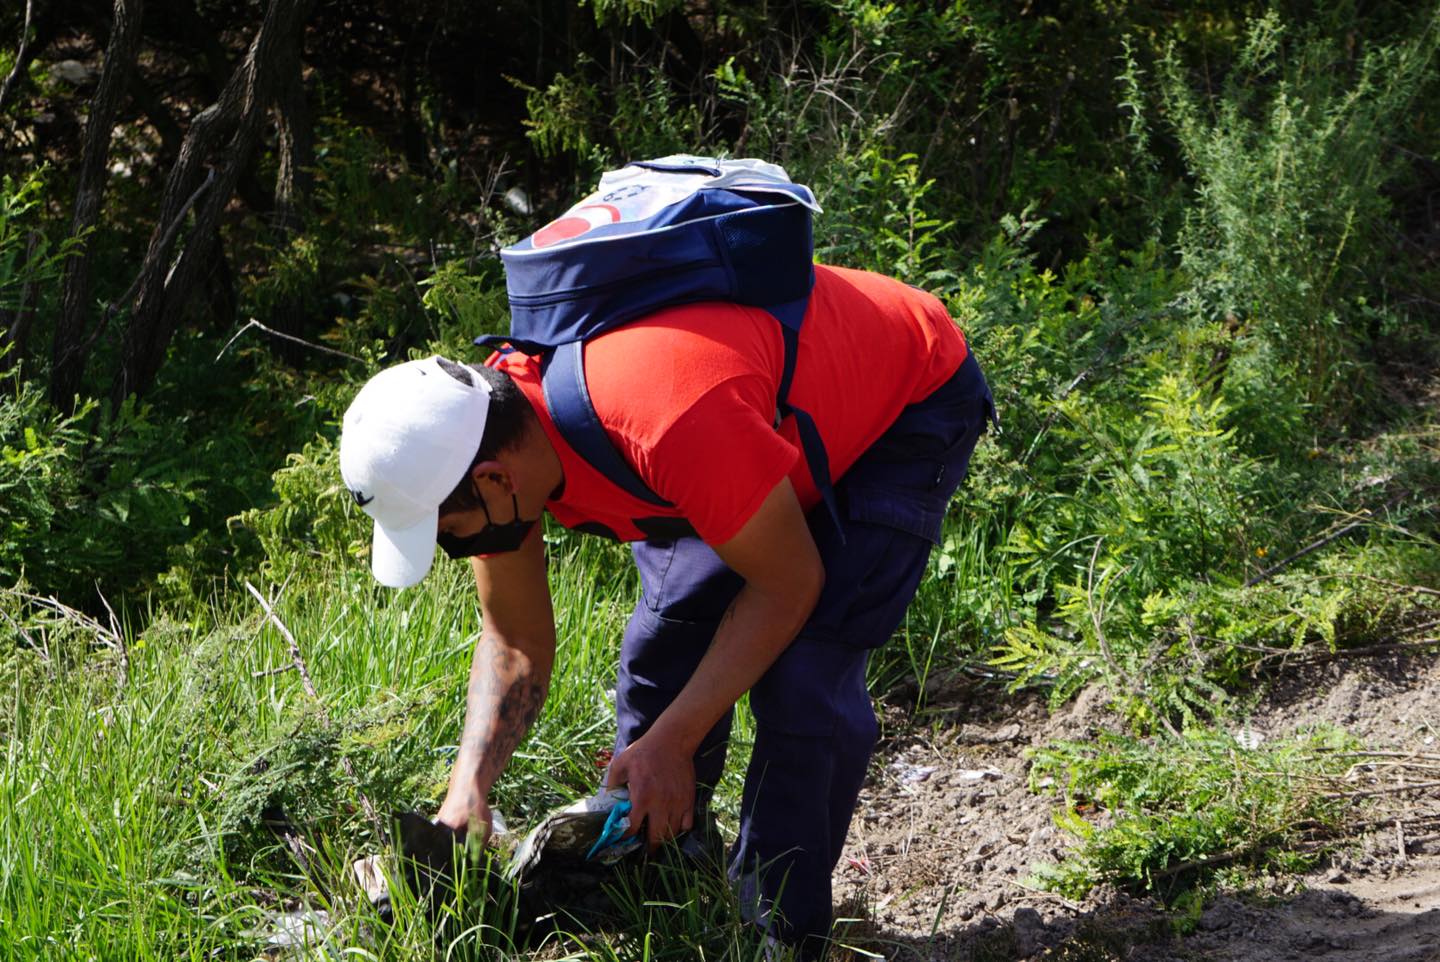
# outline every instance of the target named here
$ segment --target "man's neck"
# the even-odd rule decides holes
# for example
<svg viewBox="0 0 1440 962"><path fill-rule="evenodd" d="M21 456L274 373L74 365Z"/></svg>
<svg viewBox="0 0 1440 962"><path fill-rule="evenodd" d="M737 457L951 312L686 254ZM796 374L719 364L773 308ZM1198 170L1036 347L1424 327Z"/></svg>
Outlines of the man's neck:
<svg viewBox="0 0 1440 962"><path fill-rule="evenodd" d="M531 425L521 449L521 456L526 474L533 478L536 487L545 492L545 500L555 499L562 492L565 479L562 465L559 457L546 433L537 422Z"/></svg>

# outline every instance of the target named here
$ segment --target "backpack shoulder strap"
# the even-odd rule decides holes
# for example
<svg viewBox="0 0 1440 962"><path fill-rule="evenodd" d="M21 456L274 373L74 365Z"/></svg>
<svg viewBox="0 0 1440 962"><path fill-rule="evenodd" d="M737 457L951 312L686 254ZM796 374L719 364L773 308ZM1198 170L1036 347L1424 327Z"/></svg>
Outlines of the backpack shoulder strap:
<svg viewBox="0 0 1440 962"><path fill-rule="evenodd" d="M799 351L799 331L808 306L809 293L805 297L791 302L766 308L779 324L784 346L784 365L778 392L775 425L777 429L785 416L794 416L803 452L814 483L843 543L845 536L829 467L828 454L813 418L805 411L789 403L789 395Z"/></svg>
<svg viewBox="0 0 1440 962"><path fill-rule="evenodd" d="M662 507L672 507L671 503L658 495L648 486L618 452L600 422L589 396L583 369L583 344L577 340L558 345L542 362L542 385L546 406L558 431L576 453L618 487L643 501Z"/></svg>

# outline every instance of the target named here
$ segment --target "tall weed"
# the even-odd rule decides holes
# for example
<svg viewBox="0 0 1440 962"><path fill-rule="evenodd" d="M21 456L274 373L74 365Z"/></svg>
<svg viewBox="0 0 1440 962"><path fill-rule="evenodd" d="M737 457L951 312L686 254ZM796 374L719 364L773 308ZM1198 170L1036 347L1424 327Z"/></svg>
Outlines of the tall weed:
<svg viewBox="0 0 1440 962"><path fill-rule="evenodd" d="M1195 280L1190 309L1205 319L1229 318L1236 342L1263 337L1274 345L1278 377L1293 380L1302 397L1332 423L1363 398L1367 366L1365 298L1390 265L1384 235L1389 207L1384 192L1405 160L1391 145L1412 120L1412 105L1435 84L1433 67L1440 47L1440 9L1417 16L1416 31L1406 40L1360 45L1284 23L1274 10L1251 22L1236 60L1213 101L1203 98L1173 43L1159 63L1163 110L1195 185L1195 199L1179 238L1182 261ZM1142 99L1134 78L1127 78L1132 104Z"/></svg>

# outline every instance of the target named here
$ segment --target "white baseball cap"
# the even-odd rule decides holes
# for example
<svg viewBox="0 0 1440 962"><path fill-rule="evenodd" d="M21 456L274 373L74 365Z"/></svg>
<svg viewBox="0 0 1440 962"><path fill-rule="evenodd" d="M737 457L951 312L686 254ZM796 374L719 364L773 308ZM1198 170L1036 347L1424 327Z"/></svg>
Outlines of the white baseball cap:
<svg viewBox="0 0 1440 962"><path fill-rule="evenodd" d="M407 587L421 581L433 563L440 504L465 475L483 438L491 388L483 378L464 367L434 356L399 364L378 373L364 385L344 414L340 444L340 465L345 484L358 505L374 520L372 571L377 580L390 587Z"/></svg>

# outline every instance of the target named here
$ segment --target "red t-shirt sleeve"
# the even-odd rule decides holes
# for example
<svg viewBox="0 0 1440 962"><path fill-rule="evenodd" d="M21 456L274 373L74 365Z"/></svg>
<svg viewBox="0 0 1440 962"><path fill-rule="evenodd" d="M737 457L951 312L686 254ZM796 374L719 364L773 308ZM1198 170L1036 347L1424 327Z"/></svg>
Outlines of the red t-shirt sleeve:
<svg viewBox="0 0 1440 962"><path fill-rule="evenodd" d="M658 494L672 502L706 543L717 546L729 540L747 523L777 484L790 473L800 455L773 427L773 386L757 375L730 377L705 393L676 419L644 456L640 469Z"/></svg>

